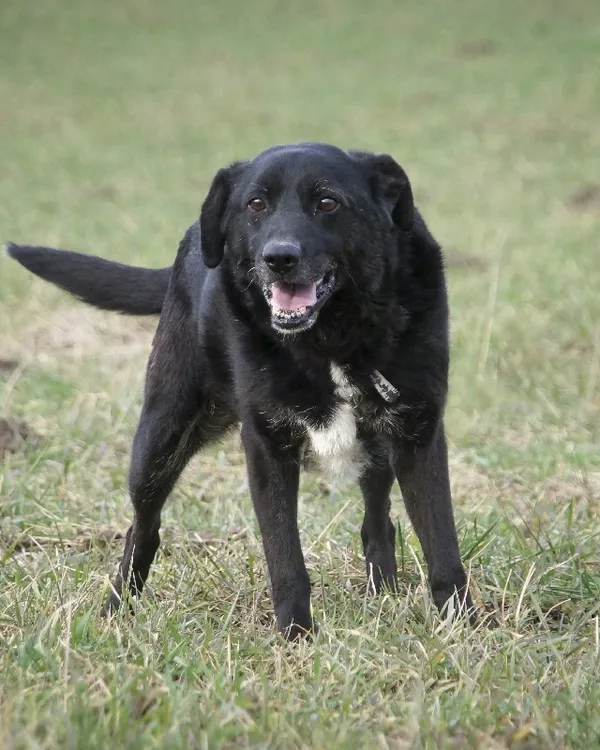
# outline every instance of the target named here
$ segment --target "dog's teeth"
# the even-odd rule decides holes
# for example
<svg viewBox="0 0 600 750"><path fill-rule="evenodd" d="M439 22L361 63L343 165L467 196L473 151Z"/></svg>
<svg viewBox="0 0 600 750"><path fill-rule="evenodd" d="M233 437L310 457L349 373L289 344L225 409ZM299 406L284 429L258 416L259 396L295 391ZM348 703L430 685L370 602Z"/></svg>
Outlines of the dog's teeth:
<svg viewBox="0 0 600 750"><path fill-rule="evenodd" d="M310 310L310 306L303 306L293 310L272 307L272 313L273 317L281 322L286 322L288 323L297 322L306 316L307 312Z"/></svg>

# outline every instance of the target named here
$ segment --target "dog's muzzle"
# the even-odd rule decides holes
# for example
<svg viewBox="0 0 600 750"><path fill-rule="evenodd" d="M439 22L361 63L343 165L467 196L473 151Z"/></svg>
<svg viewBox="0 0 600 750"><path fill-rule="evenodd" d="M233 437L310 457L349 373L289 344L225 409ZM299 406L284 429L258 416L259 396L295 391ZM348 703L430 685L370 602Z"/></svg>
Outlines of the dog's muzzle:
<svg viewBox="0 0 600 750"><path fill-rule="evenodd" d="M334 270L329 270L323 277L316 281L308 284L294 284L281 281L274 282L263 288L264 295L271 309L271 321L274 328L283 333L295 333L307 330L313 326L317 319L320 309L334 291L336 284L336 275Z"/></svg>

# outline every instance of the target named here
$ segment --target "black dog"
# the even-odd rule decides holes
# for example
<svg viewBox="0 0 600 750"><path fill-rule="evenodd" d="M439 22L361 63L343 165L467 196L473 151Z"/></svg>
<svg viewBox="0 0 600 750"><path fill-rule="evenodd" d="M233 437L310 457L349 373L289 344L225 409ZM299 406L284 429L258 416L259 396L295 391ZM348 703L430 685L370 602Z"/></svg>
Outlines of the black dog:
<svg viewBox="0 0 600 750"><path fill-rule="evenodd" d="M217 172L197 221L187 230L172 268L155 270L130 267L79 254L45 248L10 245L7 252L34 273L97 307L129 313L161 315L148 365L143 410L134 441L129 483L135 514L107 610L119 606L125 581L134 595L141 591L158 547L161 510L186 463L195 452L241 422L252 499L262 535L278 626L289 638L311 629L310 583L299 541L297 503L300 464L305 445L338 474L354 469L364 496L365 514L361 532L370 588L396 587L395 530L390 518L390 490L396 476L427 562L433 598L440 609L452 598L461 610L473 613L453 520L443 419L449 359L447 299L441 251L413 204L412 190L404 171L390 156L346 151L313 143L270 148L248 162L240 162Z"/></svg>

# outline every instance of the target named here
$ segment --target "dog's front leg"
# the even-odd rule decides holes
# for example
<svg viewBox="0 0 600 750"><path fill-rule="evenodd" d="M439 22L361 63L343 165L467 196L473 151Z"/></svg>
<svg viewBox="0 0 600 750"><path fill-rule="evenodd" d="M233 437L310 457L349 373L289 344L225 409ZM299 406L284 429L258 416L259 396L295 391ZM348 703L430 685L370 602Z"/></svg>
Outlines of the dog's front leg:
<svg viewBox="0 0 600 750"><path fill-rule="evenodd" d="M312 626L310 610L310 583L302 552L297 522L297 503L299 479L299 460L300 446L287 431L273 431L252 416L244 420L242 427L242 439L246 456L250 490L262 537L266 559L271 581L273 601L278 627L287 638L292 640L309 631Z"/></svg>
<svg viewBox="0 0 600 750"><path fill-rule="evenodd" d="M467 586L467 578L460 558L459 547L453 515L449 477L447 450L443 423L440 419L430 444L414 447L404 446L397 453L395 464L396 473L408 514L421 544L428 567L429 580L434 601L439 609L443 610L449 600L454 600L460 611L468 612L472 620L476 617Z"/></svg>
<svg viewBox="0 0 600 750"><path fill-rule="evenodd" d="M361 535L367 570L368 588L371 593L379 593L385 585L392 590L396 590L396 581L397 569L395 557L395 529L390 517L390 493L394 480L394 471L391 465L388 445L373 438L366 446L369 456L369 460L359 479L364 501L365 513L361 531Z"/></svg>

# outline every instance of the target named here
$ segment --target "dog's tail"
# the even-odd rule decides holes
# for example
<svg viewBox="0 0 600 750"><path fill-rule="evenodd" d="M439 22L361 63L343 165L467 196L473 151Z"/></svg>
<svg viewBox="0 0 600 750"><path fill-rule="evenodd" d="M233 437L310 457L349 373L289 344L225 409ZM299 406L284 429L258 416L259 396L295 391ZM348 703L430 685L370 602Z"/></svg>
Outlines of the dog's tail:
<svg viewBox="0 0 600 750"><path fill-rule="evenodd" d="M37 246L18 245L10 243L6 246L7 254L30 271L45 280L54 284L82 301L102 309L135 315L153 315L161 312L171 273L171 268L153 269L130 266L79 253Z"/></svg>

